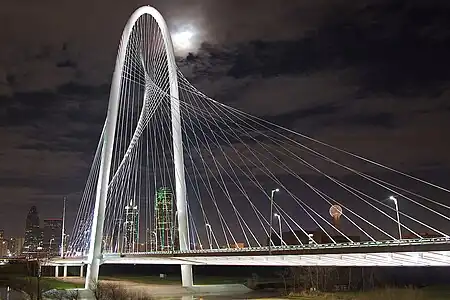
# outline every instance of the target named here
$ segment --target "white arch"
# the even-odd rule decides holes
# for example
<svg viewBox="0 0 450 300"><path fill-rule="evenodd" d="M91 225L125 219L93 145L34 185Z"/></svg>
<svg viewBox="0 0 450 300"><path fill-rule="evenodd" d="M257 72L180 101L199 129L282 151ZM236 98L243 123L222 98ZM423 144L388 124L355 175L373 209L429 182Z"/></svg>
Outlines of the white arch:
<svg viewBox="0 0 450 300"><path fill-rule="evenodd" d="M124 66L128 43L135 24L141 16L148 14L157 22L163 38L166 52L168 68L170 95L172 99L171 104L171 116L173 137L175 181L180 250L188 250L190 245L188 228L188 220L186 198L186 190L182 143L182 137L177 72L172 40L166 23L163 17L154 7L144 6L137 9L130 17L123 31L112 80L104 135L103 139L99 177L97 185L95 206L91 234L85 288L92 289L97 281L101 259L101 250L105 213L112 156L121 90L122 71ZM192 286L192 265L181 265L182 285L186 287ZM146 103L142 107L141 116L145 115ZM143 124L138 123L136 130ZM138 122L143 122L144 118L140 118ZM148 101L146 96L143 101Z"/></svg>

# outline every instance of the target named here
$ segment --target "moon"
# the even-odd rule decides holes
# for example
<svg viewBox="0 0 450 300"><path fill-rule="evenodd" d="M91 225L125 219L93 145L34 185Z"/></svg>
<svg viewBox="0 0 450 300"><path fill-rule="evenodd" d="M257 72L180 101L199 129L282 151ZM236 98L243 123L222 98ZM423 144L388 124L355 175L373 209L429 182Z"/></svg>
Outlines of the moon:
<svg viewBox="0 0 450 300"><path fill-rule="evenodd" d="M204 38L203 33L203 29L204 30L200 24L196 24L193 20L175 23L172 27L171 35L173 46L176 54L181 55L185 55L190 52L196 52L201 44L201 40Z"/></svg>
<svg viewBox="0 0 450 300"><path fill-rule="evenodd" d="M173 43L175 50L182 51L187 51L191 50L194 46L195 31L194 33L194 31L190 29L186 29L178 32L175 32L172 36Z"/></svg>

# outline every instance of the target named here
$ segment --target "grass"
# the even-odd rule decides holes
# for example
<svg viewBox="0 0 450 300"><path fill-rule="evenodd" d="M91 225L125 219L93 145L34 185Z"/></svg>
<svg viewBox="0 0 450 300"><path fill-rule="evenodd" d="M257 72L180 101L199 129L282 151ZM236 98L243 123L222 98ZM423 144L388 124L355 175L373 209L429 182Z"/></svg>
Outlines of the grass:
<svg viewBox="0 0 450 300"><path fill-rule="evenodd" d="M45 278L41 278L41 283L49 289L47 290L56 289L69 289L80 288L84 286L83 284L79 284L70 282L67 282L56 278L52 278L44 277Z"/></svg>

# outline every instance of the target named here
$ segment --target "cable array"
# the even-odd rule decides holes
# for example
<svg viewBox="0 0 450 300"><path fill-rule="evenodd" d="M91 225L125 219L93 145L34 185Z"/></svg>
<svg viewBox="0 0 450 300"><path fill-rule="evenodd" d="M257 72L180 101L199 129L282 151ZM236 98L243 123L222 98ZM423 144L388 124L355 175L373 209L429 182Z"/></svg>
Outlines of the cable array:
<svg viewBox="0 0 450 300"><path fill-rule="evenodd" d="M107 203L103 245L103 252L113 253L160 252L178 251L178 230L175 185L174 154L172 126L181 126L189 226L190 249L212 250L223 248L353 243L363 241L393 241L434 237L448 238L449 206L443 202L450 190L343 149L336 147L226 105L208 97L199 91L177 70L179 98L171 96L166 49L159 27L151 16L145 14L135 23L127 49L126 59L122 74L120 101ZM70 255L83 255L87 253L99 171L102 134L82 198L68 250ZM173 125L172 110L174 104L180 104L182 122Z"/></svg>

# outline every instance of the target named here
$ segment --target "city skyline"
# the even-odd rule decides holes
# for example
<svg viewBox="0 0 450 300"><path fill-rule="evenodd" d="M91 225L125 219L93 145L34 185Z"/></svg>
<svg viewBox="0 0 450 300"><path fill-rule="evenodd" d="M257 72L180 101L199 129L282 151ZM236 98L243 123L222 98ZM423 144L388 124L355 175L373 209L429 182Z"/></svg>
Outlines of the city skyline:
<svg viewBox="0 0 450 300"><path fill-rule="evenodd" d="M33 255L33 253L41 251L50 255L59 255L61 246L62 227L63 219L61 218L49 218L41 219L39 216L39 212L37 206L33 205L29 210L25 219L25 223L20 234L13 234L0 228L0 246L3 247L0 252L0 256L11 256L16 257L26 255Z"/></svg>

